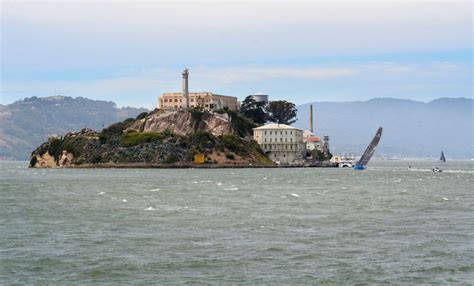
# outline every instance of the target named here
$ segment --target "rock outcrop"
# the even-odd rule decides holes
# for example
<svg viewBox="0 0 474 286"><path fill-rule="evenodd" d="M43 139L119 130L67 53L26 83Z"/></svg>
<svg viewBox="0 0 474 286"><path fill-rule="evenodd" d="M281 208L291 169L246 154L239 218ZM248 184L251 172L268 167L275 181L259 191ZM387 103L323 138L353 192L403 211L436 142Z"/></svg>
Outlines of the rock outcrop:
<svg viewBox="0 0 474 286"><path fill-rule="evenodd" d="M161 132L168 130L180 135L185 135L200 131L205 132L209 132L216 136L231 133L233 132L230 115L226 113L208 113L197 111L191 111L177 110L175 111L159 111L151 114L145 118L138 120L128 128L127 127L126 132Z"/></svg>

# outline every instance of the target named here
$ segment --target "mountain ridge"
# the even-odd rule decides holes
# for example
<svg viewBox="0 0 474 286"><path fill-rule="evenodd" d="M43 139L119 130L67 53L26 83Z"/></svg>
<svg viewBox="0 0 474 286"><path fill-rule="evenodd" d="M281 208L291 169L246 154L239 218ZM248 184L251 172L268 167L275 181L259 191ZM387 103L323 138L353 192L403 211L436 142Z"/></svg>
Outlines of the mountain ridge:
<svg viewBox="0 0 474 286"><path fill-rule="evenodd" d="M71 131L78 131L84 128L92 128L98 130L115 122L120 121L129 117L134 117L138 114L148 110L141 108L126 107L118 108L113 101L94 100L83 97L78 97L74 98L67 96L59 96L37 97L29 97L19 100L7 105L0 105L0 159L7 160L27 160L31 152L51 135L62 134Z"/></svg>
<svg viewBox="0 0 474 286"><path fill-rule="evenodd" d="M298 120L294 126L304 129L309 129L309 105L313 103L316 131L317 135L329 135L332 151L341 154L345 153L359 155L366 147L379 125L385 128L377 154L382 156L413 157L425 157L436 158L443 149L449 158L474 158L473 131L473 108L474 102L471 98L460 97L458 98L441 98L426 102L422 102L409 99L383 98L376 98L364 101L342 102L314 102L298 105Z"/></svg>

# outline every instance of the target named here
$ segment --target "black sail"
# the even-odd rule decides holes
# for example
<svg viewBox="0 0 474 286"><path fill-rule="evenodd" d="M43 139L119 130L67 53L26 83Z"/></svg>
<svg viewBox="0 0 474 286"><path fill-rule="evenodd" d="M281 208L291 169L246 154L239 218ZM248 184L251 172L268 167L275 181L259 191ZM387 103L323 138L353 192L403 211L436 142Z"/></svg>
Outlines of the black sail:
<svg viewBox="0 0 474 286"><path fill-rule="evenodd" d="M377 146L380 140L382 133L383 129L381 126L377 131L376 135L374 137L362 156L358 162L357 165L363 165L363 166L367 165L367 164L374 153Z"/></svg>
<svg viewBox="0 0 474 286"><path fill-rule="evenodd" d="M446 162L446 161L443 151L441 151L440 161L442 162Z"/></svg>

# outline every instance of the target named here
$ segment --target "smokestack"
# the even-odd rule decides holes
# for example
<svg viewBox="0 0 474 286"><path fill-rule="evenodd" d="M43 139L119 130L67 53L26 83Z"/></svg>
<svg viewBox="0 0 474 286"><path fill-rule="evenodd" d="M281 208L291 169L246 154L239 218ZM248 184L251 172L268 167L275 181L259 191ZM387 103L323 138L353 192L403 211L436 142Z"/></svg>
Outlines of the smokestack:
<svg viewBox="0 0 474 286"><path fill-rule="evenodd" d="M311 103L310 108L310 132L313 133L313 106Z"/></svg>
<svg viewBox="0 0 474 286"><path fill-rule="evenodd" d="M189 107L189 100L188 81L188 77L189 73L187 67L183 72L182 74L183 78L183 84L182 89L183 87L182 96L182 107L186 109L190 108Z"/></svg>

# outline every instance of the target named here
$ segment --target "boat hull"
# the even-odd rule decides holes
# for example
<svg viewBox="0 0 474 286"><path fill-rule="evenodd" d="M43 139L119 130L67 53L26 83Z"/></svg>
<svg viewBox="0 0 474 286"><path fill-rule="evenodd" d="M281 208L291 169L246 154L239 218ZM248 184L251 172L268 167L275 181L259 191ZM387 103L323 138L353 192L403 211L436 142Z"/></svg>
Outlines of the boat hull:
<svg viewBox="0 0 474 286"><path fill-rule="evenodd" d="M354 165L353 168L355 170L366 170L366 167L363 165L362 165L356 164L358 165Z"/></svg>

